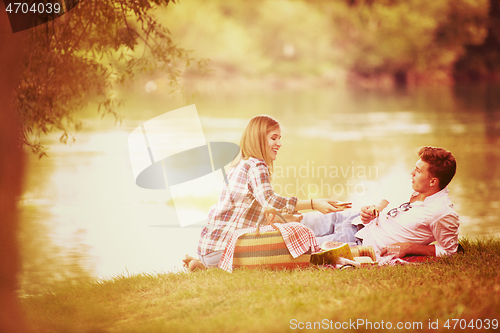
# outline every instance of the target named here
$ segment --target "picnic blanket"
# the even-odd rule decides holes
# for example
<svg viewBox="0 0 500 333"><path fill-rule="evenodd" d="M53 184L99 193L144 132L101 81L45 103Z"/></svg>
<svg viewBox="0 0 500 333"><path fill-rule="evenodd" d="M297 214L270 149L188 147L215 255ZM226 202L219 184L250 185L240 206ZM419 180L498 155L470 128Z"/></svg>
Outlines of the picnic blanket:
<svg viewBox="0 0 500 333"><path fill-rule="evenodd" d="M393 258L381 263L370 265L362 265L359 267L363 268L386 267L384 266L392 267L400 265L417 264L427 262L431 262L439 260L439 257L413 255L415 256L406 256L403 258ZM344 265L325 264L327 265L315 265L314 267L322 269L336 269L346 267Z"/></svg>

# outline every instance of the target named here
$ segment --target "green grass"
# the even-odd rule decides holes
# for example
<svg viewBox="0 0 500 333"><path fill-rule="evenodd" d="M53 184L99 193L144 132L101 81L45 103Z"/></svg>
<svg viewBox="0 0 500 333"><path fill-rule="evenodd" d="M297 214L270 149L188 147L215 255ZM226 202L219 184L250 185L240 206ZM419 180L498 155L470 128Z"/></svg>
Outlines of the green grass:
<svg viewBox="0 0 500 333"><path fill-rule="evenodd" d="M281 272L240 270L230 274L217 269L192 273L145 274L86 284L69 283L48 294L23 298L27 319L37 332L285 332L302 322L338 323L360 320L395 325L399 322L421 322L424 332L428 329L429 321L439 320L439 329L447 331L443 326L447 319L485 320L500 319L500 239L461 240L466 252L430 263L415 265L347 270L311 269ZM359 331L367 330L366 326L359 326Z"/></svg>

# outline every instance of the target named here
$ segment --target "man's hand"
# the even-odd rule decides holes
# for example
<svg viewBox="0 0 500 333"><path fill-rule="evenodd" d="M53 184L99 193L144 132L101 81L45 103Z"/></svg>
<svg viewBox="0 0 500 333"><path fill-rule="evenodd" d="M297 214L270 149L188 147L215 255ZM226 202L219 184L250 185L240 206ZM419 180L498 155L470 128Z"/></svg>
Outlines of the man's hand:
<svg viewBox="0 0 500 333"><path fill-rule="evenodd" d="M380 212L386 208L389 202L387 200L383 199L378 204L370 206L363 206L361 209L360 213L361 221L365 224L369 223L371 221L375 218L378 217Z"/></svg>
<svg viewBox="0 0 500 333"><path fill-rule="evenodd" d="M435 256L435 245L430 245L416 244L408 242L399 243L393 244L400 246L400 251L393 258L402 258L407 255L418 255L431 256ZM380 256L383 256L387 254L387 248L383 248L381 251Z"/></svg>
<svg viewBox="0 0 500 333"><path fill-rule="evenodd" d="M375 218L378 216L378 212L374 206L363 206L361 209L360 213L361 221L365 224L369 223L370 222Z"/></svg>
<svg viewBox="0 0 500 333"><path fill-rule="evenodd" d="M408 254L408 251L412 244L413 243L397 243L392 245L399 246L399 252L395 254L394 253L394 258L402 258ZM387 247L384 247L381 251L380 256L384 256L389 253Z"/></svg>

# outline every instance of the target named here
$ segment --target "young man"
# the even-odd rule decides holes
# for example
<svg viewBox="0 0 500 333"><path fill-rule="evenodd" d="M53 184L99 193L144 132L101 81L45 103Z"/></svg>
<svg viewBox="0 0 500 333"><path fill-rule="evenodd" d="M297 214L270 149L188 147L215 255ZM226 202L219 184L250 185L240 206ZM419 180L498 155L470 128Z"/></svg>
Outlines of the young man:
<svg viewBox="0 0 500 333"><path fill-rule="evenodd" d="M398 205L388 211L380 212L385 208L387 201L378 205L362 207L361 213L338 212L324 215L310 214L305 214L302 223L312 229L320 244L326 240L361 244L367 246L373 246L377 256L385 255L388 245L400 245L400 250L397 256L414 255L443 256L456 253L458 246L458 238L459 218L448 195L447 186L455 174L456 170L456 161L452 153L442 148L428 147L421 147L418 153L420 158L411 173L413 193L408 202ZM357 226L351 222L359 217L365 225L359 232Z"/></svg>

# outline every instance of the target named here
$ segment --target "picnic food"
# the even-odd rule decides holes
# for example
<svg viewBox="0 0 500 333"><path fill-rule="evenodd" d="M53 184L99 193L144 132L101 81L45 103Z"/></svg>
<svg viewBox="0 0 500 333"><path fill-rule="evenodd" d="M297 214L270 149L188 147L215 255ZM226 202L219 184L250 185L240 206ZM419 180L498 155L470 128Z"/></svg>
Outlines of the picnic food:
<svg viewBox="0 0 500 333"><path fill-rule="evenodd" d="M333 249L340 246L344 245L345 243L338 242L332 241L326 241L322 243L320 247L321 247L322 250L328 250Z"/></svg>
<svg viewBox="0 0 500 333"><path fill-rule="evenodd" d="M324 241L320 247L322 251L311 256L311 264L324 265L330 264L334 265L339 264L344 265L351 264L357 267L367 265L371 265L376 263L376 258L374 250L372 246L353 246L351 247L346 243L331 241ZM357 264L353 264L354 261Z"/></svg>
<svg viewBox="0 0 500 333"><path fill-rule="evenodd" d="M354 257L361 257L366 256L370 257L373 261L376 261L376 257L375 252L372 246L363 246L359 245L361 246L354 246L350 248L351 252Z"/></svg>
<svg viewBox="0 0 500 333"><path fill-rule="evenodd" d="M327 241L322 243L320 247L322 251L311 256L311 263L319 265L331 264L335 265L341 256L348 259L353 260L353 257L348 244L347 243L335 242L331 241Z"/></svg>
<svg viewBox="0 0 500 333"><path fill-rule="evenodd" d="M332 205L334 206L336 206L334 207L345 209L350 208L352 207L352 203L348 202L337 202Z"/></svg>

